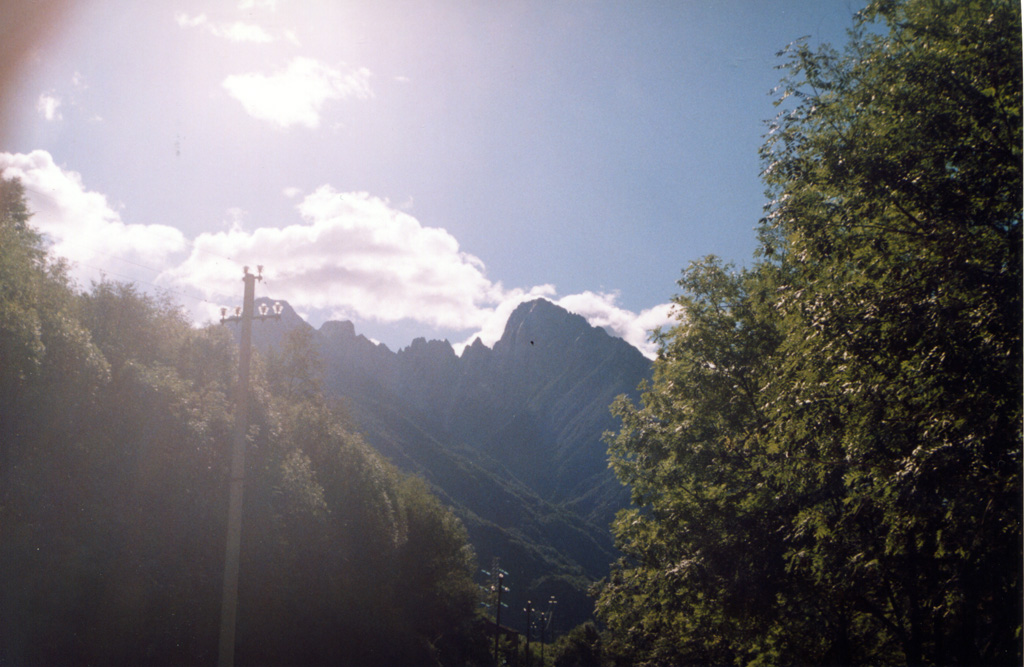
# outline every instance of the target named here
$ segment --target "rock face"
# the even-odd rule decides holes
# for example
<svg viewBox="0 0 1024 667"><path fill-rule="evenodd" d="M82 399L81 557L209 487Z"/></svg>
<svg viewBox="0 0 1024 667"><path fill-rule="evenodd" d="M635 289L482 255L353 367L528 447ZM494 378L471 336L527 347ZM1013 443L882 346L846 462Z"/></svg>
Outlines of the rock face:
<svg viewBox="0 0 1024 667"><path fill-rule="evenodd" d="M367 440L402 469L420 475L463 517L482 566L498 555L513 587L510 604L557 595L563 624L584 619L591 605L582 590L588 582L604 576L616 556L608 527L615 511L628 503L628 494L609 471L603 433L617 427L608 410L617 394L636 396L638 383L650 375L651 363L631 346L548 301L541 299L519 305L509 318L502 336L491 350L477 340L458 356L447 341L418 339L396 353L357 334L351 322L327 322L315 334L323 363L325 391L344 399ZM278 346L288 328L307 325L287 305L280 326L254 325L253 343L264 350Z"/></svg>

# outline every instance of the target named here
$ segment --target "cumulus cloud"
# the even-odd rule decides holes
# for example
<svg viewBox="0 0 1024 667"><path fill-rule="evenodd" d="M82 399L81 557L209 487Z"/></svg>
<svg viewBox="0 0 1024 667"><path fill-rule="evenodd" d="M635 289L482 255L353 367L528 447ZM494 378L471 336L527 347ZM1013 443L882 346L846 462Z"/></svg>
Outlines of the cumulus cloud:
<svg viewBox="0 0 1024 667"><path fill-rule="evenodd" d="M201 28L213 35L234 42L270 43L274 41L274 37L259 25L237 21L233 22L215 22L210 20L205 13L192 16L182 12L175 14L175 20L180 27L187 28Z"/></svg>
<svg viewBox="0 0 1024 667"><path fill-rule="evenodd" d="M229 76L221 83L226 91L240 102L251 116L274 123L285 129L293 125L303 125L312 129L318 127L320 122L320 110L326 101L347 98L367 99L373 96L369 83L370 71L364 68L350 69L344 72L307 57L296 57L283 69L269 75L256 72Z"/></svg>
<svg viewBox="0 0 1024 667"><path fill-rule="evenodd" d="M47 151L38 150L27 154L0 153L0 173L5 178L19 178L25 187L30 207L33 212L32 224L52 241L52 252L79 264L72 275L80 280L88 276L95 277L96 273L92 266L109 266L111 256L136 269L146 266L163 267L174 255L185 251L188 242L180 231L172 227L161 225L126 224L111 206L104 195L87 189L78 173L59 167Z"/></svg>
<svg viewBox="0 0 1024 667"><path fill-rule="evenodd" d="M26 154L0 153L0 175L19 178L25 186L36 227L52 241L52 252L73 261L73 276L83 283L103 268L116 277L158 284L182 294L202 294L211 304L188 304L199 321L216 318L214 302L235 303L239 295L238 265L264 265L267 293L290 302L298 311L330 313L333 318L386 322L409 321L452 332L472 332L454 347L458 352L478 337L490 347L500 338L509 315L519 304L542 296L625 339L651 358L657 350L647 339L647 330L672 323L670 304L660 305L636 314L618 305L616 294L587 292L559 297L553 284L509 289L489 278L480 259L462 250L457 240L446 230L426 225L382 199L363 193L341 193L326 185L303 197L295 207L302 221L282 227L247 227L248 214L238 207L227 210L219 231L205 232L189 242L177 228L126 223L104 195L87 189L78 173L60 167L45 150Z"/></svg>
<svg viewBox="0 0 1024 667"><path fill-rule="evenodd" d="M480 316L482 320L480 327L461 342L453 345L457 354L461 354L463 349L479 338L486 346L491 347L501 338L508 318L519 304L539 298L546 298L550 299L556 295L555 286L548 284L544 284L526 290L522 289L514 289L502 293L498 302L481 308Z"/></svg>
<svg viewBox="0 0 1024 667"><path fill-rule="evenodd" d="M657 352L657 345L649 340L650 332L657 328L668 328L675 323L674 311L672 303L661 304L642 311L638 314L617 306L617 294L585 292L559 298L555 302L567 310L583 316L591 325L605 328L608 333L622 338L640 350L647 356L653 358Z"/></svg>
<svg viewBox="0 0 1024 667"><path fill-rule="evenodd" d="M592 326L604 328L609 334L623 339L638 349L643 354L652 360L657 354L657 345L650 340L651 331L658 328L668 328L676 322L672 304L666 303L636 313L617 305L617 294L586 292L560 297L556 297L556 288L552 285L542 285L526 290L517 289L502 293L500 303L483 309L485 320L481 328L453 346L458 355L478 337L487 347L493 347L503 334L506 322L514 309L522 303L543 297L570 312L583 316Z"/></svg>
<svg viewBox="0 0 1024 667"><path fill-rule="evenodd" d="M260 228L247 232L236 226L222 232L202 234L193 242L193 253L184 263L166 273L165 278L204 292L209 299L237 292L237 276L225 272L217 258L232 257L251 266L262 263L274 297L285 299L298 309L328 312L336 319L361 319L384 322L415 321L434 328L473 332L453 347L459 352L477 338L490 347L500 338L509 315L519 304L542 296L602 327L653 357L657 349L647 338L650 329L672 323L669 304L636 313L618 306L616 295L589 292L557 298L554 285L507 289L487 277L482 261L461 249L456 239L444 229L429 227L385 200L362 193L340 193L325 184L296 205L305 223L278 228Z"/></svg>
<svg viewBox="0 0 1024 667"><path fill-rule="evenodd" d="M209 257L250 258L267 266L267 278L274 283L274 295L308 308L346 312L353 316L387 322L411 319L439 328L464 329L482 326L486 319L485 305L501 302L505 292L485 276L482 261L461 250L456 239L443 229L424 226L417 219L392 207L387 201L362 193L340 193L325 185L303 199L297 208L305 223L276 228L259 228L247 233L239 228L197 236L192 254L185 262L168 273L168 277L210 293L229 293L236 288L235 276L227 276Z"/></svg>
<svg viewBox="0 0 1024 667"><path fill-rule="evenodd" d="M63 119L60 111L61 99L53 94L44 93L39 96L36 106L37 111L48 121L55 121Z"/></svg>

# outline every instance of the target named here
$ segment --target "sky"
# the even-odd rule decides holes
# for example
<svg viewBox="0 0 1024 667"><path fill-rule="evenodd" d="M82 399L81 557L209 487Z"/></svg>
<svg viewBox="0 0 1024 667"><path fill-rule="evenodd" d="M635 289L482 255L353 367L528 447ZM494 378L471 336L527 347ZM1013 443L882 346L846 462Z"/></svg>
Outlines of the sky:
<svg viewBox="0 0 1024 667"><path fill-rule="evenodd" d="M670 303L683 268L711 253L741 266L751 261L765 198L758 149L775 110L771 91L781 79L779 51L798 38L841 46L860 3L853 0L577 0L437 1L191 0L59 2L1 2L1 59L0 174L22 179L37 226L83 290L102 277L169 294L199 325L219 319L219 308L241 303L243 266L265 268L256 295L286 300L315 327L328 320L353 320L357 331L397 351L417 337L448 339L458 350L478 336L490 346L499 338L509 313L523 300L546 297L654 356L647 331L672 324Z"/></svg>

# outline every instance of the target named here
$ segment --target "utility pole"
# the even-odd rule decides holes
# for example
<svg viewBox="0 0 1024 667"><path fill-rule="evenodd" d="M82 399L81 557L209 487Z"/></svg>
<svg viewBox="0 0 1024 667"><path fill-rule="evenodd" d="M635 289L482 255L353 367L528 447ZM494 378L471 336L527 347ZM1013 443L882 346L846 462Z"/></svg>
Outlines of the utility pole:
<svg viewBox="0 0 1024 667"><path fill-rule="evenodd" d="M263 304L259 315L253 315L255 284L257 280L262 280L262 266L258 266L257 275L251 274L247 265L243 270L244 291L243 306L235 309L235 316L228 317L226 308L221 309L221 322L241 322L238 382L235 393L232 457L230 471L229 506L222 599L218 662L219 667L233 667L234 658L242 510L245 467L245 447L248 428L249 406L249 380L251 360L251 335L253 319L265 320L271 316L279 320L282 307L278 302L274 306L274 315L269 315L267 307Z"/></svg>
<svg viewBox="0 0 1024 667"><path fill-rule="evenodd" d="M496 608L495 631L495 645L494 649L496 664L500 664L499 653L500 620L501 608L501 597L503 586L503 579L504 575L499 571L497 575L497 593Z"/></svg>
<svg viewBox="0 0 1024 667"><path fill-rule="evenodd" d="M525 667L529 667L530 661L530 651L529 653L530 645L531 623L532 602L529 599L524 610L526 613L526 639L524 659Z"/></svg>
<svg viewBox="0 0 1024 667"><path fill-rule="evenodd" d="M544 667L544 656L545 644L547 640L546 634L550 626L553 613L553 605L557 604L554 594L549 598L548 605L548 612L542 617L541 628L541 666Z"/></svg>
<svg viewBox="0 0 1024 667"><path fill-rule="evenodd" d="M494 557L492 563L492 571L480 570L485 574L492 579L489 591L496 594L495 609L495 618L494 655L496 664L500 664L499 655L500 615L502 606L501 597L503 591L508 593L509 589L503 585L503 579L509 573L500 568L500 558Z"/></svg>

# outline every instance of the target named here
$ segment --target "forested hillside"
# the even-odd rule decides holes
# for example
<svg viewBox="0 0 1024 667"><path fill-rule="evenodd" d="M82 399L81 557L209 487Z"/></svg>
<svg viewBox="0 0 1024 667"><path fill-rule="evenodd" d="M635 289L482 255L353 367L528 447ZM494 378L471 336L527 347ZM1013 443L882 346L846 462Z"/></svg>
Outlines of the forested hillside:
<svg viewBox="0 0 1024 667"><path fill-rule="evenodd" d="M78 294L32 227L20 183L4 179L0 189L0 664L208 664L216 661L226 523L232 387L236 378L237 348L225 327L193 329L172 302L143 295L130 285L102 282ZM461 524L419 481L402 476L361 440L342 411L328 403L301 367L280 365L256 368L248 444L236 664L463 664L487 659L487 641L472 629L478 594L471 577L476 562Z"/></svg>
<svg viewBox="0 0 1024 667"><path fill-rule="evenodd" d="M689 266L680 283L677 326L664 334L653 385L640 402L617 405L625 424L612 444L613 463L641 508L621 514L614 529L626 555L600 593L599 614L609 624L608 651L633 664L1017 664L1021 662L1022 621L1021 534L1022 317L1021 16L1017 0L872 2L844 51L794 44L784 55L785 77L779 89L779 113L761 152L769 195L758 260L742 271L711 258Z"/></svg>

